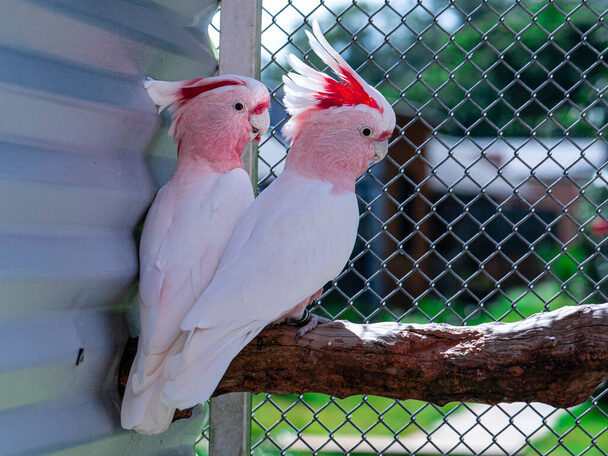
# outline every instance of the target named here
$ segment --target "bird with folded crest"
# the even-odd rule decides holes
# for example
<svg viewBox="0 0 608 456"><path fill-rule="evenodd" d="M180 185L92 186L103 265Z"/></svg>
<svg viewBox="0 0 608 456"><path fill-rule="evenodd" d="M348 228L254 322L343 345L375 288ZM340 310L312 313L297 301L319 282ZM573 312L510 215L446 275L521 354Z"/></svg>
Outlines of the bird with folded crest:
<svg viewBox="0 0 608 456"><path fill-rule="evenodd" d="M147 434L161 433L169 427L176 408L160 399L165 383L164 364L169 357L180 352L187 337L179 325L212 279L237 222L254 199L250 178L243 169L240 157L246 144L259 139L269 126L269 92L263 84L253 79L239 76L222 76L173 82L146 80L144 87L160 111L167 108L173 113L169 134L178 144L178 156L176 169L171 179L158 193L146 217L140 245L140 268L139 301L140 333L137 354L131 370L122 405L121 422L124 428Z"/></svg>

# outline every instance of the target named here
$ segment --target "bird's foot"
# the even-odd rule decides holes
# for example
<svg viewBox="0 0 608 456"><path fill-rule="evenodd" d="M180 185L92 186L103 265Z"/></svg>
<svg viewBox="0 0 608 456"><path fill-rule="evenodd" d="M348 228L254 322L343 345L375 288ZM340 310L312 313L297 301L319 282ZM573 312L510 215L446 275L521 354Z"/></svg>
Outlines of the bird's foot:
<svg viewBox="0 0 608 456"><path fill-rule="evenodd" d="M324 317L318 316L314 314L310 314L306 309L306 313L303 317L299 323L303 326L297 331L295 338L298 343L298 339L316 328L317 326L330 323L333 321L329 319Z"/></svg>
<svg viewBox="0 0 608 456"><path fill-rule="evenodd" d="M279 325L288 325L292 324L299 325L305 324L308 320L308 310L305 308L321 296L323 289L321 288L311 296L308 298L303 300L290 310L284 314L280 316L278 320L267 326L272 327Z"/></svg>

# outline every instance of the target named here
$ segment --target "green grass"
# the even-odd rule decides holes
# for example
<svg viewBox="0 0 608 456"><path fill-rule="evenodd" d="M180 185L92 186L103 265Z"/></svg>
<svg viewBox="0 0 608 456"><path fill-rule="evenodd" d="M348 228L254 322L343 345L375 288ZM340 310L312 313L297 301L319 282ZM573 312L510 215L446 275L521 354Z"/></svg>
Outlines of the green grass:
<svg viewBox="0 0 608 456"><path fill-rule="evenodd" d="M554 279L549 278L538 284L532 290L525 287L515 287L504 290L502 294L496 298L478 305L467 301L456 299L446 307L446 301L435 297L426 297L419 300L417 304L408 308L390 308L391 312L401 318L401 322L423 324L431 322L436 323L444 323L461 326L464 320L466 325L471 326L494 321L511 322L520 321L539 312L555 310L562 307L580 304L562 290L561 283ZM352 308L344 309L344 302L330 302L326 300L320 304L332 315L339 315L339 318L358 323L363 323L361 316ZM388 311L380 311L369 320L372 323L396 320ZM365 308L361 303L354 302L352 307ZM317 309L316 314L327 316L323 311Z"/></svg>
<svg viewBox="0 0 608 456"><path fill-rule="evenodd" d="M327 439L331 431L338 441L341 436L349 435L362 436L358 427L369 436L392 436L395 432L403 436L422 430L427 433L435 429L443 419L443 415L459 407L456 403L443 407L424 406L424 402L411 400L397 401L379 397L367 396L364 401L363 396L355 396L345 399L330 400L329 396L318 394L304 394L303 399L310 408L300 403L294 406L298 395L271 396L272 400L284 413L268 402L256 410L255 417L263 426L270 429L266 441L256 447L255 456L279 455L280 451L267 439L272 439L282 448L297 440L297 428L308 436L312 435ZM524 456L542 455L547 456L577 455L602 456L608 448L608 417L600 408L589 401L570 409L568 414L562 416L543 437L533 438L530 445L517 454ZM264 439L265 433L259 425L252 423L252 445ZM289 449L284 454L288 456L307 456L311 451ZM265 394L253 396L253 407L258 407L266 398ZM202 445L197 452L200 456L207 455L206 445ZM337 456L345 453L328 452L322 451L323 456ZM372 453L356 453L362 456L372 456ZM384 424L377 422L380 413ZM317 422L321 420L328 429Z"/></svg>
<svg viewBox="0 0 608 456"><path fill-rule="evenodd" d="M423 429L428 433L442 420L444 415L459 405L455 403L442 407L429 405L425 407L426 403L414 400L399 401L375 396L354 396L344 399L331 399L328 395L310 393L303 395L303 402L297 402L298 395L270 395L271 401L262 404L268 395L262 394L253 396L252 403L255 413L255 418L260 424L252 422L252 446L266 438L255 450L256 456L275 455L280 453L277 448L269 439L273 440L281 446L288 445L298 439L297 434L300 431L306 435L329 439L330 432L337 439L346 436L361 436L362 432L370 436L392 436L396 433L402 437ZM303 456L311 451L288 450L285 455L294 456ZM207 455L206 441L197 447L197 453L201 456ZM334 456L332 452L323 452L324 456ZM266 432L260 425L268 430L268 435Z"/></svg>
<svg viewBox="0 0 608 456"><path fill-rule="evenodd" d="M392 437L395 433L404 436L423 429L430 431L443 416L459 404L451 404L443 407L425 406L424 402L414 400L400 401L374 396L354 396L344 399L333 399L323 394L304 394L303 402L297 403L298 395L270 396L273 403L267 402L255 410L255 418L264 428L269 429L268 437L284 445L296 441L298 431L326 439L332 434L338 440L343 436L359 436L363 433L369 436L387 436ZM278 454L277 449L268 439L260 445L256 451L256 455ZM252 444L265 438L265 430L254 422L252 426ZM254 409L265 400L267 395L258 395L253 398ZM296 456L311 453L291 450L285 454ZM333 453L322 453L329 456Z"/></svg>
<svg viewBox="0 0 608 456"><path fill-rule="evenodd" d="M534 314L547 310L555 310L564 306L577 305L567 294L563 293L560 284L556 281L546 280L536 286L533 290L523 287L517 287L505 290L504 294L491 301L478 305L456 301L452 303L447 308L445 301L435 298L428 297L420 300L417 306L408 310L407 314L403 317L402 322L423 324L431 321L437 323L445 323L455 325L462 325L463 318L467 326L472 326L493 321L512 322L520 321Z"/></svg>
<svg viewBox="0 0 608 456"><path fill-rule="evenodd" d="M525 451L524 455L529 456L541 454L549 456L574 455L596 456L605 455L608 448L608 419L605 412L593 405L590 400L570 410L570 414L563 416L553 427L552 433L540 439L532 441L532 447Z"/></svg>

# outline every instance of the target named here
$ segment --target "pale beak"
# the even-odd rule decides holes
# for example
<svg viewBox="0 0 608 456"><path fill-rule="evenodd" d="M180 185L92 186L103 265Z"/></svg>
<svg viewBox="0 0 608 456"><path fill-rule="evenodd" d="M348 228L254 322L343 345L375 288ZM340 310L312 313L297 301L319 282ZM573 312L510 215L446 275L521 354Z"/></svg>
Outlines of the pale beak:
<svg viewBox="0 0 608 456"><path fill-rule="evenodd" d="M268 111L267 110L260 114L252 115L249 120L251 127L250 140L254 140L259 142L263 134L265 134L268 129L270 124L270 120Z"/></svg>
<svg viewBox="0 0 608 456"><path fill-rule="evenodd" d="M375 163L377 163L385 157L388 151L388 140L384 140L386 141L380 141L374 142L375 156Z"/></svg>

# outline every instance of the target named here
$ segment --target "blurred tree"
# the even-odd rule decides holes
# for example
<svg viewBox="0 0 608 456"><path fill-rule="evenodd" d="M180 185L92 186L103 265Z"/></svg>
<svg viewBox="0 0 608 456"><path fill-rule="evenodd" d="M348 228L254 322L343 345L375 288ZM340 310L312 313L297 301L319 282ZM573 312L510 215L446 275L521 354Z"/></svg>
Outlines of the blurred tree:
<svg viewBox="0 0 608 456"><path fill-rule="evenodd" d="M323 28L332 27L326 37L337 49L345 49L345 58L390 99L401 99L399 105L437 123L441 132L454 135L491 136L564 136L595 136L600 132L607 133L608 105L604 99L608 79L605 58L608 40L608 29L588 3L572 0L539 1L525 0L516 3L503 0L481 3L477 0L433 0L421 2L390 2L378 7L378 2L356 2L330 18L320 17ZM292 43L300 49L308 49L304 34L297 32ZM264 78L278 82L280 70L276 65Z"/></svg>

